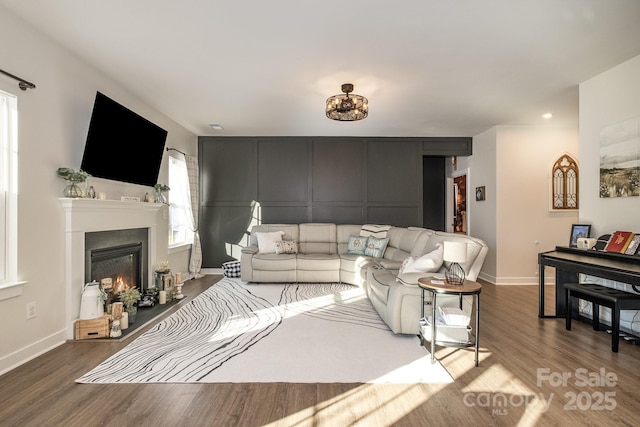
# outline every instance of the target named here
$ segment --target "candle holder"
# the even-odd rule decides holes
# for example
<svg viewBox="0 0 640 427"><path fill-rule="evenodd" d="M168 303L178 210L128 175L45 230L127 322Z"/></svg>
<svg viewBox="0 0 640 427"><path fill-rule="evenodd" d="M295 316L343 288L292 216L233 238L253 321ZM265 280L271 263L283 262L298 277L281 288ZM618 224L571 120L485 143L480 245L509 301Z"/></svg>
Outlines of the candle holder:
<svg viewBox="0 0 640 427"><path fill-rule="evenodd" d="M175 298L179 300L184 298L184 296L182 293L183 280L182 279L182 274L178 272L175 276L175 282L176 294Z"/></svg>
<svg viewBox="0 0 640 427"><path fill-rule="evenodd" d="M184 297L184 295L182 293L182 288L183 284L181 283L175 285L176 290L176 294L175 298L178 300L183 299Z"/></svg>

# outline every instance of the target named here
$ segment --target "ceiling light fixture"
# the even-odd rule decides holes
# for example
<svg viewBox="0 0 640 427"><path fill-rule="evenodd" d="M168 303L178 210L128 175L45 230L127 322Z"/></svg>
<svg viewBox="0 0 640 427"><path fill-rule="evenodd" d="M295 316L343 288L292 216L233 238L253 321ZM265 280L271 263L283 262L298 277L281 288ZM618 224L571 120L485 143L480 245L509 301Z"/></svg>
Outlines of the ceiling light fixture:
<svg viewBox="0 0 640 427"><path fill-rule="evenodd" d="M353 90L353 84L349 83L342 84L341 89L344 95L335 95L328 98L326 102L326 116L332 120L343 121L354 121L366 118L368 114L368 101L366 97L354 94L349 95Z"/></svg>
<svg viewBox="0 0 640 427"><path fill-rule="evenodd" d="M216 123L212 123L208 125L214 130L222 130L224 129L222 125Z"/></svg>
<svg viewBox="0 0 640 427"><path fill-rule="evenodd" d="M546 113L541 116L545 119L551 119L553 117L552 113Z"/></svg>

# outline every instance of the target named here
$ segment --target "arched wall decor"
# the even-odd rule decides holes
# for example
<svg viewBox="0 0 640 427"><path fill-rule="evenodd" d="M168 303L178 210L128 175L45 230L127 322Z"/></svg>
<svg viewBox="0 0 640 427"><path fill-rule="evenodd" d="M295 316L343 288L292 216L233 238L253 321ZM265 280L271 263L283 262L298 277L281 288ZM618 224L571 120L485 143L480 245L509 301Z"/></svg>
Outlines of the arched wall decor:
<svg viewBox="0 0 640 427"><path fill-rule="evenodd" d="M564 154L555 161L552 170L552 196L551 205L553 210L574 210L579 209L579 168L576 161L569 154Z"/></svg>

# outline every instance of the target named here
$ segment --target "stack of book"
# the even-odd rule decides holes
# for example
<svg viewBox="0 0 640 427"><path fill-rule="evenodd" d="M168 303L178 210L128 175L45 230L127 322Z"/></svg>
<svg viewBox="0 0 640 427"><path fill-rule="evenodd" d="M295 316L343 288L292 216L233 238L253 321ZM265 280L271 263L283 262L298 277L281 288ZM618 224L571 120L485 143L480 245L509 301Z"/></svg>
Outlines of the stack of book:
<svg viewBox="0 0 640 427"><path fill-rule="evenodd" d="M604 249L605 251L625 254L630 255L636 255L640 246L640 235L627 231L615 231L610 237Z"/></svg>

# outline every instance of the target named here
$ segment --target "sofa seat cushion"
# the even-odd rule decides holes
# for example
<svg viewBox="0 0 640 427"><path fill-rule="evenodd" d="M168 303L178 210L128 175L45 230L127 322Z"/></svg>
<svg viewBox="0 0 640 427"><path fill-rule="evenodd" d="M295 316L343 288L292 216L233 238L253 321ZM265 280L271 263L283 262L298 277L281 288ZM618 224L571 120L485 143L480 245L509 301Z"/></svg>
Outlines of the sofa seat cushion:
<svg viewBox="0 0 640 427"><path fill-rule="evenodd" d="M339 273L340 265L340 257L336 254L327 254L320 253L316 254L297 254L297 270L316 271L334 270Z"/></svg>
<svg viewBox="0 0 640 427"><path fill-rule="evenodd" d="M277 254L257 254L252 257L251 265L254 270L266 270L270 271L291 270L295 270L297 265L296 254Z"/></svg>

